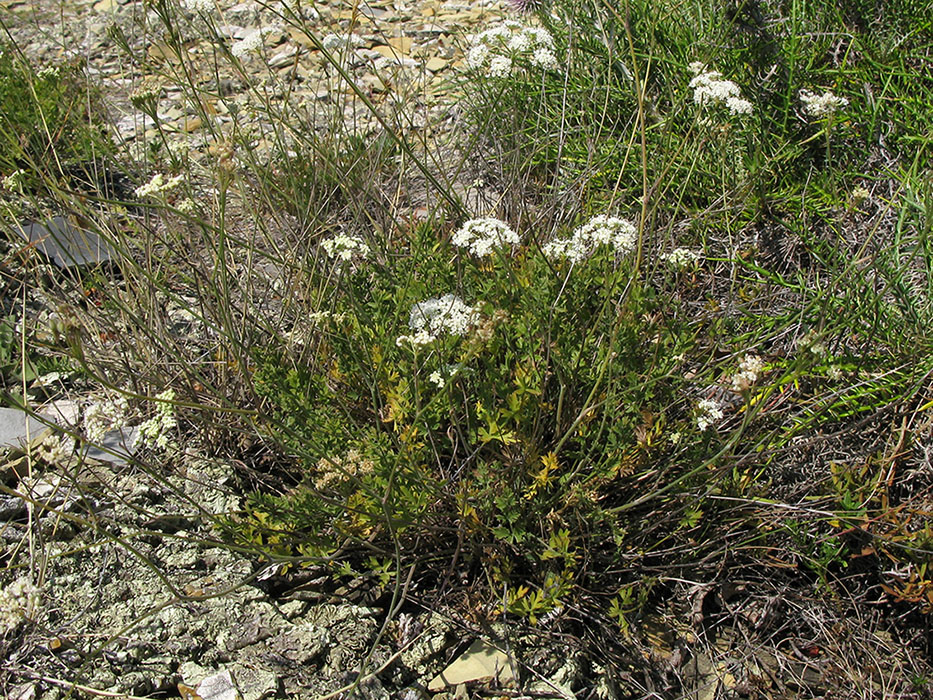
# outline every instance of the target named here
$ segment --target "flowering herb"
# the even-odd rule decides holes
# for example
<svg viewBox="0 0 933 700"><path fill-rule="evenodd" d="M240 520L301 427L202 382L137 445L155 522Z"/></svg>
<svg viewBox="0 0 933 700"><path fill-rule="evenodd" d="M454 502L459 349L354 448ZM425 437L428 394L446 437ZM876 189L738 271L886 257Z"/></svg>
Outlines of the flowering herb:
<svg viewBox="0 0 933 700"><path fill-rule="evenodd" d="M520 243L520 238L508 225L498 219L490 218L481 218L467 221L452 237L451 242L457 247L466 248L474 255L478 257L485 257L491 254L495 249Z"/></svg>
<svg viewBox="0 0 933 700"><path fill-rule="evenodd" d="M265 36L276 30L272 27L261 27L247 32L243 38L235 42L231 48L231 53L237 58L242 60L252 53L257 53L262 49Z"/></svg>
<svg viewBox="0 0 933 700"><path fill-rule="evenodd" d="M700 431L705 431L711 427L715 427L723 418L724 414L720 404L716 401L711 399L703 399L698 402L697 407L697 413L695 418L697 426Z"/></svg>
<svg viewBox="0 0 933 700"><path fill-rule="evenodd" d="M165 450L170 446L170 439L171 431L176 427L177 423L174 413L174 402L176 395L173 389L169 389L155 396L158 402L156 415L139 425L139 435L143 444Z"/></svg>
<svg viewBox="0 0 933 700"><path fill-rule="evenodd" d="M115 398L108 398L93 403L86 408L84 414L84 426L87 437L94 442L100 442L105 436L107 432L125 427L128 404L125 397L119 396Z"/></svg>
<svg viewBox="0 0 933 700"><path fill-rule="evenodd" d="M13 631L25 619L32 619L38 610L39 604L40 589L34 585L25 577L21 577L0 591L0 636Z"/></svg>
<svg viewBox="0 0 933 700"><path fill-rule="evenodd" d="M479 311L463 302L460 298L451 293L438 298L433 298L417 303L411 308L408 327L415 332L411 335L401 336L395 341L399 346L407 342L417 346L431 343L442 335L463 335L479 320Z"/></svg>
<svg viewBox="0 0 933 700"><path fill-rule="evenodd" d="M369 246L361 237L343 234L339 234L333 238L322 242L321 246L330 258L345 262L349 261L354 257L367 258L371 252Z"/></svg>
<svg viewBox="0 0 933 700"><path fill-rule="evenodd" d="M747 390L757 382L765 366L764 361L757 355L751 354L747 354L739 364L739 371L733 376L731 385L733 390L739 392Z"/></svg>
<svg viewBox="0 0 933 700"><path fill-rule="evenodd" d="M637 240L637 231L634 225L626 220L606 215L597 215L585 224L577 228L570 238L553 240L542 248L548 257L564 257L575 263L584 260L594 253L600 245L610 245L617 253L626 254L634 250Z"/></svg>
<svg viewBox="0 0 933 700"><path fill-rule="evenodd" d="M670 253L662 255L662 258L672 267L678 270L685 270L698 264L702 259L702 254L694 250L681 247L673 249Z"/></svg>
<svg viewBox="0 0 933 700"><path fill-rule="evenodd" d="M474 37L467 55L467 64L470 69L484 72L489 77L501 78L509 76L513 72L515 65L525 62L534 67L549 70L557 70L558 64L554 50L554 40L550 33L542 28L528 26L513 20L507 20L502 24L484 31Z"/></svg>
<svg viewBox="0 0 933 700"><path fill-rule="evenodd" d="M701 106L707 106L711 104L722 104L727 107L732 114L751 114L753 110L752 103L742 98L740 89L734 82L723 79L722 74L716 71L710 71L702 62L693 62L689 67L694 76L688 86L694 90L694 102Z"/></svg>
<svg viewBox="0 0 933 700"><path fill-rule="evenodd" d="M849 104L846 98L837 96L831 92L827 91L820 95L814 93L806 89L802 89L798 95L803 105L803 112L809 116L819 118L831 115L840 109L845 108Z"/></svg>
<svg viewBox="0 0 933 700"><path fill-rule="evenodd" d="M162 174L158 173L152 177L150 181L134 190L137 197L154 196L173 189L179 185L184 179L183 175L177 175L166 180Z"/></svg>

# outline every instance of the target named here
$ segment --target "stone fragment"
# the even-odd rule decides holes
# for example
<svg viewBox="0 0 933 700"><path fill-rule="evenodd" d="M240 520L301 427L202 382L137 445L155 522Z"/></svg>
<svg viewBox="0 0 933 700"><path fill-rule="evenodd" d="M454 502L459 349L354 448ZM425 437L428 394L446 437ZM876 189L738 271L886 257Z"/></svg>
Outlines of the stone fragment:
<svg viewBox="0 0 933 700"><path fill-rule="evenodd" d="M182 123L182 128L186 133L190 133L195 131L203 126L203 120L199 117L185 118Z"/></svg>
<svg viewBox="0 0 933 700"><path fill-rule="evenodd" d="M429 72L436 73L446 68L449 62L445 59L438 57L432 57L426 62L425 67Z"/></svg>
<svg viewBox="0 0 933 700"><path fill-rule="evenodd" d="M150 45L147 50L147 54L149 59L156 62L168 62L174 65L178 65L182 62L180 58L173 48L166 44L162 43L156 43Z"/></svg>
<svg viewBox="0 0 933 700"><path fill-rule="evenodd" d="M280 51L267 60L270 67L275 69L294 65L296 59L301 53L301 48L298 46L290 46Z"/></svg>
<svg viewBox="0 0 933 700"><path fill-rule="evenodd" d="M503 685L513 684L516 680L512 660L503 652L483 640L476 640L467 651L429 682L428 691L435 692L465 683L494 681Z"/></svg>
<svg viewBox="0 0 933 700"><path fill-rule="evenodd" d="M51 402L38 413L49 421L53 421L59 425L65 427L73 425L77 423L80 417L81 406L77 401L66 399Z"/></svg>
<svg viewBox="0 0 933 700"><path fill-rule="evenodd" d="M24 411L14 408L0 408L0 448L7 447L21 447L26 444L28 435L29 441L33 441L49 428L37 418L27 415Z"/></svg>
<svg viewBox="0 0 933 700"><path fill-rule="evenodd" d="M413 43L410 37L401 36L399 37L392 37L388 39L388 44L401 53L406 55L411 52Z"/></svg>
<svg viewBox="0 0 933 700"><path fill-rule="evenodd" d="M138 427L130 427L107 432L99 446L90 447L86 452L85 457L96 461L107 462L117 466L125 466L137 449Z"/></svg>
<svg viewBox="0 0 933 700"><path fill-rule="evenodd" d="M235 685L233 679L229 670L225 670L202 680L197 687L197 695L203 700L243 700Z"/></svg>
<svg viewBox="0 0 933 700"><path fill-rule="evenodd" d="M15 232L51 259L59 268L66 268L111 260L114 256L113 249L94 232L75 227L63 217L57 216L43 223L33 222L24 225L20 224L16 225Z"/></svg>
<svg viewBox="0 0 933 700"><path fill-rule="evenodd" d="M27 512L26 503L22 499L17 496L7 495L0 495L0 523L6 523L11 520L25 516Z"/></svg>

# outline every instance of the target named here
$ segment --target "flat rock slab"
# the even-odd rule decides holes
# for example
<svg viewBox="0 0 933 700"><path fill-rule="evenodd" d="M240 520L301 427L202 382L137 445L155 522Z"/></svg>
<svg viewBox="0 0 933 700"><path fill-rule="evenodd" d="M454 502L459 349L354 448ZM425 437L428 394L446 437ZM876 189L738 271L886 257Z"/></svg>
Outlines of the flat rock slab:
<svg viewBox="0 0 933 700"><path fill-rule="evenodd" d="M33 440L48 429L47 425L34 417L27 415L24 411L14 408L0 408L0 447L21 447L27 443L27 434L29 440Z"/></svg>
<svg viewBox="0 0 933 700"><path fill-rule="evenodd" d="M496 682L502 685L512 685L516 680L511 659L507 654L483 640L476 640L466 651L428 684L428 691L437 692L445 688L473 682Z"/></svg>
<svg viewBox="0 0 933 700"><path fill-rule="evenodd" d="M85 457L93 460L110 463L116 466L125 466L132 457L138 446L138 429L136 426L108 432L98 446L92 446L86 452Z"/></svg>
<svg viewBox="0 0 933 700"><path fill-rule="evenodd" d="M66 268L90 264L97 264L111 260L115 257L113 249L94 232L75 227L63 217L54 217L44 223L30 222L14 226L14 231L48 257L60 268Z"/></svg>

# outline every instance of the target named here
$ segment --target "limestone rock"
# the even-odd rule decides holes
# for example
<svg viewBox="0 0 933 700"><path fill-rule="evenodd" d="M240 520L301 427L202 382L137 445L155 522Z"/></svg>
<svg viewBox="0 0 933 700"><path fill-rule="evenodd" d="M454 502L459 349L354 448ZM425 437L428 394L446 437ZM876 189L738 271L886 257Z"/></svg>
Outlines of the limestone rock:
<svg viewBox="0 0 933 700"><path fill-rule="evenodd" d="M494 682L504 685L511 685L517 680L513 667L513 660L504 652L483 640L476 640L469 649L437 676L428 683L428 689L433 692L471 682Z"/></svg>

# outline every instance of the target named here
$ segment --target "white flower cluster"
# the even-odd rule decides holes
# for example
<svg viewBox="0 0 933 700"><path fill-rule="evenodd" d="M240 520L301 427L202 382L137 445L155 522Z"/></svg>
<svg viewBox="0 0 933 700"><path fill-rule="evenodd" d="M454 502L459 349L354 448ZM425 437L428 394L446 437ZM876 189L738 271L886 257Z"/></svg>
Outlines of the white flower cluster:
<svg viewBox="0 0 933 700"><path fill-rule="evenodd" d="M174 390L168 389L155 396L158 401L156 415L140 424L138 428L140 439L145 446L156 447L165 451L170 445L170 433L177 425L173 402L176 396Z"/></svg>
<svg viewBox="0 0 933 700"><path fill-rule="evenodd" d="M799 97L803 105L803 110L807 115L818 118L830 115L834 113L838 110L844 108L849 104L847 99L843 97L838 97L828 90L821 95L816 94L808 90L804 89L799 91Z"/></svg>
<svg viewBox="0 0 933 700"><path fill-rule="evenodd" d="M231 53L237 58L241 60L245 59L249 54L258 52L262 49L265 36L275 31L275 27L261 27L251 30L241 39L235 42L231 47Z"/></svg>
<svg viewBox="0 0 933 700"><path fill-rule="evenodd" d="M74 439L66 435L59 435L55 433L49 433L40 444L38 448L38 457L50 465L62 465L66 463L74 453L75 449L75 443Z"/></svg>
<svg viewBox="0 0 933 700"><path fill-rule="evenodd" d="M525 60L535 67L547 70L555 70L559 67L554 50L554 40L550 33L542 28L528 26L514 20L507 20L498 26L488 29L473 37L466 59L468 68L475 70L484 70L489 77L506 77L512 73L514 62Z"/></svg>
<svg viewBox="0 0 933 700"><path fill-rule="evenodd" d="M871 193L865 186L856 186L851 193L851 201L854 206L859 206L863 203L871 198Z"/></svg>
<svg viewBox="0 0 933 700"><path fill-rule="evenodd" d="M361 237L344 234L338 234L335 237L322 242L321 246L330 258L345 262L350 261L355 255L362 258L367 258L370 254L370 249L368 245Z"/></svg>
<svg viewBox="0 0 933 700"><path fill-rule="evenodd" d="M765 367L765 363L760 356L752 354L747 354L739 364L738 372L732 378L731 386L733 391L739 392L747 390L757 382Z"/></svg>
<svg viewBox="0 0 933 700"><path fill-rule="evenodd" d="M468 248L472 254L478 257L484 257L490 255L496 247L520 244L520 237L505 223L495 218L481 218L467 221L452 237L451 242L456 246L462 248Z"/></svg>
<svg viewBox="0 0 933 700"><path fill-rule="evenodd" d="M798 339L796 343L798 351L807 351L817 358L822 359L828 355L828 349L825 343L821 340L819 335L815 330L811 329L805 333L802 337Z"/></svg>
<svg viewBox="0 0 933 700"><path fill-rule="evenodd" d="M211 12L214 8L214 0L183 0L183 6L188 10L192 12L202 12L206 13Z"/></svg>
<svg viewBox="0 0 933 700"><path fill-rule="evenodd" d="M183 175L172 176L167 182L162 174L158 173L147 183L135 189L134 191L137 197L153 196L173 189L179 185L184 179Z"/></svg>
<svg viewBox="0 0 933 700"><path fill-rule="evenodd" d="M443 376L439 370L435 370L429 375L428 380L436 385L439 389L444 387L446 382Z"/></svg>
<svg viewBox="0 0 933 700"><path fill-rule="evenodd" d="M722 74L716 71L710 71L702 62L694 62L688 67L694 75L688 86L694 90L694 102L702 106L712 103L724 104L732 114L750 114L753 110L752 104L741 97L741 92L739 88L734 82L723 79Z"/></svg>
<svg viewBox="0 0 933 700"><path fill-rule="evenodd" d="M417 346L429 344L443 334L464 335L479 319L479 311L463 302L460 298L451 293L414 304L410 312L409 327L415 333L399 336L396 341L397 345L408 343Z"/></svg>
<svg viewBox="0 0 933 700"><path fill-rule="evenodd" d="M6 176L0 178L0 189L11 191L21 191L25 181L26 171L19 169Z"/></svg>
<svg viewBox="0 0 933 700"><path fill-rule="evenodd" d="M182 214L188 216L194 215L197 210L197 206L194 200L190 197L186 197L176 202L174 206L177 211Z"/></svg>
<svg viewBox="0 0 933 700"><path fill-rule="evenodd" d="M679 270L685 270L699 263L702 259L702 254L697 251L687 248L679 247L674 249L669 253L662 255L663 259L670 265Z"/></svg>
<svg viewBox="0 0 933 700"><path fill-rule="evenodd" d="M34 617L38 608L40 589L35 586L26 578L22 577L0 591L0 637L15 630L22 620Z"/></svg>
<svg viewBox="0 0 933 700"><path fill-rule="evenodd" d="M344 322L345 314L341 313L335 313L325 310L323 311L308 312L307 317L309 322L314 325L324 325L331 322L338 323Z"/></svg>
<svg viewBox="0 0 933 700"><path fill-rule="evenodd" d="M720 422L724 416L721 406L717 401L710 399L703 399L698 402L697 407L696 424L700 431L705 431L709 428L714 426Z"/></svg>
<svg viewBox="0 0 933 700"><path fill-rule="evenodd" d="M119 396L115 398L109 398L93 403L86 408L84 414L84 427L87 438L93 442L101 442L108 431L122 429L126 424L126 415L128 411L128 404L125 397Z"/></svg>
<svg viewBox="0 0 933 700"><path fill-rule="evenodd" d="M623 219L604 215L597 215L585 224L577 228L570 238L552 240L542 248L547 257L564 257L575 263L579 262L592 255L600 245L610 245L619 253L625 254L634 250L637 240L637 230L633 224Z"/></svg>

